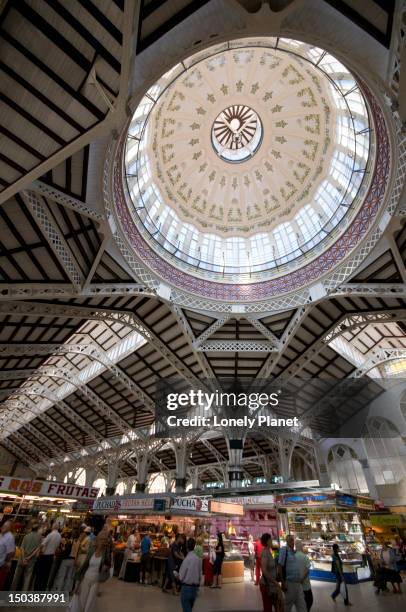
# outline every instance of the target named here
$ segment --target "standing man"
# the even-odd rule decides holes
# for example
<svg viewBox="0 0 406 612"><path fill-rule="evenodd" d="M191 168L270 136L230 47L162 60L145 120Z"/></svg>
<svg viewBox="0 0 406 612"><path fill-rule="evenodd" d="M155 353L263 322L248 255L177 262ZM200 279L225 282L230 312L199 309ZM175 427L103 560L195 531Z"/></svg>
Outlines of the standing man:
<svg viewBox="0 0 406 612"><path fill-rule="evenodd" d="M131 532L127 540L123 558L118 578L123 580L125 578L125 574L128 560L130 556L134 551L135 547L135 529L131 531Z"/></svg>
<svg viewBox="0 0 406 612"><path fill-rule="evenodd" d="M306 612L306 605L302 585L302 579L301 572L294 547L294 537L288 534L286 541L286 546L280 549L278 561L278 566L279 576L282 583L282 589L285 593L285 608L286 612L291 612L294 605L296 608L296 612Z"/></svg>
<svg viewBox="0 0 406 612"><path fill-rule="evenodd" d="M53 524L51 531L44 539L40 548L42 554L39 558L37 568L35 584L35 590L40 591L45 591L47 588L49 578L56 552L61 542L61 537L56 520Z"/></svg>
<svg viewBox="0 0 406 612"><path fill-rule="evenodd" d="M309 558L303 550L303 545L302 541L296 540L296 558L299 565L301 580L307 611L309 612L313 604L313 597L310 580L309 576L311 563Z"/></svg>
<svg viewBox="0 0 406 612"><path fill-rule="evenodd" d="M39 532L39 523L33 523L31 529L31 531L24 536L21 546L21 555L18 561L10 591L18 591L22 580L22 591L28 591L30 586L31 580L41 543L41 536Z"/></svg>
<svg viewBox="0 0 406 612"><path fill-rule="evenodd" d="M179 579L181 583L181 602L183 612L191 612L195 602L200 584L202 571L202 560L194 553L195 545L195 539L190 537L187 541L187 554L181 565L179 572Z"/></svg>
<svg viewBox="0 0 406 612"><path fill-rule="evenodd" d="M335 591L331 594L331 598L335 601L337 596L341 593L341 585L344 584L344 593L342 593L344 600L345 606L351 606L353 605L349 602L348 591L343 572L343 566L341 558L339 554L339 548L338 544L333 544L332 565L331 571L336 574L336 587Z"/></svg>
<svg viewBox="0 0 406 612"><path fill-rule="evenodd" d="M150 551L152 544L151 538L148 533L142 538L141 544L141 548L140 571L140 580L141 584L150 584L150 572L151 558Z"/></svg>
<svg viewBox="0 0 406 612"><path fill-rule="evenodd" d="M15 552L15 540L11 530L12 530L12 525L11 521L6 521L1 528L0 543L0 591L3 591L5 586Z"/></svg>
<svg viewBox="0 0 406 612"><path fill-rule="evenodd" d="M255 584L257 587L260 583L261 569L261 560L263 547L261 542L261 538L258 536L257 540L256 540L254 545L255 563Z"/></svg>

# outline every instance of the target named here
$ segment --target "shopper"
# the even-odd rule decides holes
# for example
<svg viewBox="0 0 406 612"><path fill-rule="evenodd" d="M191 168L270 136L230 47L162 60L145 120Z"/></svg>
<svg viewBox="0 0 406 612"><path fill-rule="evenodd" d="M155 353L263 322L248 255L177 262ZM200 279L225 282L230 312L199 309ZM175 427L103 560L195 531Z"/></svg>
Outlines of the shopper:
<svg viewBox="0 0 406 612"><path fill-rule="evenodd" d="M148 533L142 538L141 544L141 549L140 572L140 581L142 585L151 584L150 580L151 564L151 556L150 551L152 544L151 538Z"/></svg>
<svg viewBox="0 0 406 612"><path fill-rule="evenodd" d="M170 583L171 588L174 595L178 594L175 574L173 573L178 571L183 560L184 556L181 550L183 540L183 536L179 533L176 537L175 541L171 544L167 562L168 579L163 590L166 592L168 591L168 583Z"/></svg>
<svg viewBox="0 0 406 612"><path fill-rule="evenodd" d="M125 578L125 574L128 560L131 555L135 549L135 529L131 531L131 532L127 540L123 558L118 578L123 580Z"/></svg>
<svg viewBox="0 0 406 612"><path fill-rule="evenodd" d="M223 541L223 537L221 533L218 533L216 546L215 551L216 555L213 568L213 583L210 588L221 588L221 576L222 566L225 555L224 545Z"/></svg>
<svg viewBox="0 0 406 612"><path fill-rule="evenodd" d="M56 553L61 541L61 536L59 532L59 524L55 521L52 526L51 530L41 543L40 550L40 556L38 560L36 571L35 590L40 591L45 591L47 588L50 574Z"/></svg>
<svg viewBox="0 0 406 612"><path fill-rule="evenodd" d="M74 570L75 572L74 564L73 549L74 543L77 538L77 533L74 532L65 538L61 552L61 562L53 584L52 590L57 591L61 591L70 593L73 589L74 579Z"/></svg>
<svg viewBox="0 0 406 612"><path fill-rule="evenodd" d="M262 548L261 539L262 538L258 537L254 544L255 564L255 585L258 586L260 581L261 569L261 564Z"/></svg>
<svg viewBox="0 0 406 612"><path fill-rule="evenodd" d="M76 595L78 596L80 607L80 612L91 612L98 592L98 585L103 581L102 576L109 572L111 567L111 558L108 531L102 530L96 538L95 544L95 548L91 547L89 549L87 558L81 568L78 578L78 585L76 589Z"/></svg>
<svg viewBox="0 0 406 612"><path fill-rule="evenodd" d="M194 553L201 559L202 562L204 553L203 546L203 540L202 536L198 536L196 539L196 544L194 549Z"/></svg>
<svg viewBox="0 0 406 612"><path fill-rule="evenodd" d="M268 533L264 533L261 537L262 552L261 555L261 569L262 575L260 579L260 588L263 602L264 612L272 612L273 608L277 612L282 612L283 608L283 596L281 588L277 580L277 564L272 554L272 536Z"/></svg>
<svg viewBox="0 0 406 612"><path fill-rule="evenodd" d="M285 593L285 602L286 612L290 612L295 605L297 612L306 612L306 605L301 580L300 569L296 557L296 553L294 547L295 542L293 535L288 535L286 539L286 546L280 549L278 560L278 571L282 584L282 588Z"/></svg>
<svg viewBox="0 0 406 612"><path fill-rule="evenodd" d="M30 586L41 543L41 536L39 532L39 523L33 523L29 532L24 537L21 544L21 550L20 557L17 564L13 580L11 587L11 591L17 591L19 590L28 591Z"/></svg>
<svg viewBox="0 0 406 612"><path fill-rule="evenodd" d="M0 543L0 591L4 590L7 579L15 552L15 540L12 531L12 522L8 520L1 526Z"/></svg>
<svg viewBox="0 0 406 612"><path fill-rule="evenodd" d="M309 612L313 604L313 595L309 576L311 563L309 557L305 553L303 549L303 545L302 541L296 540L296 559L299 565L300 570L301 582L303 590L307 611Z"/></svg>
<svg viewBox="0 0 406 612"><path fill-rule="evenodd" d="M90 547L91 542L90 538L91 528L85 525L82 525L82 530L77 545L73 546L76 552L75 557L75 570L76 574L80 574L83 565L87 559Z"/></svg>
<svg viewBox="0 0 406 612"><path fill-rule="evenodd" d="M194 550L195 548L195 541L192 537L187 540L187 555L182 562L179 572L179 579L181 583L181 601L183 612L191 612L197 596L201 578L202 570L202 564L201 560Z"/></svg>
<svg viewBox="0 0 406 612"><path fill-rule="evenodd" d="M339 552L339 548L338 544L333 544L332 563L331 571L335 574L336 578L336 587L335 591L331 594L331 598L335 601L338 595L341 593L344 599L345 606L353 606L349 601L348 590L345 580L343 570L343 566L341 558Z"/></svg>
<svg viewBox="0 0 406 612"><path fill-rule="evenodd" d="M395 549L386 542L382 547L381 556L381 561L382 577L385 582L390 582L392 585L393 593L401 593L401 589L400 585L402 581L400 574L397 569L397 565L396 558L397 557Z"/></svg>
<svg viewBox="0 0 406 612"><path fill-rule="evenodd" d="M255 548L253 538L253 537L250 533L248 540L248 565L250 570L251 578L251 582L255 582L254 574L255 572Z"/></svg>
<svg viewBox="0 0 406 612"><path fill-rule="evenodd" d="M63 534L62 532L60 543L55 553L54 559L49 576L47 586L48 590L52 590L55 579L57 574L64 559L66 555L70 553L71 547L71 542L67 533Z"/></svg>

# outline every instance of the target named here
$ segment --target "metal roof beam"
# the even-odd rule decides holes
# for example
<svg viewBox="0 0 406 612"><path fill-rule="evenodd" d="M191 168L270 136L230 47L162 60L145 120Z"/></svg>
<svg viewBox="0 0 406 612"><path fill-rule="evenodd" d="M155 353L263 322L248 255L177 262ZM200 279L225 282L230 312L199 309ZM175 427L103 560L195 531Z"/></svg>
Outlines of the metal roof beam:
<svg viewBox="0 0 406 612"><path fill-rule="evenodd" d="M16 345L0 343L0 356L28 356L51 355L78 354L85 355L94 360L102 364L107 371L127 389L148 409L155 414L155 403L143 390L140 386L109 358L105 351L91 344L46 344L42 345L28 344ZM32 369L31 373L27 370L27 377L34 374L41 375L42 369ZM76 375L80 373L79 369L72 365Z"/></svg>
<svg viewBox="0 0 406 612"><path fill-rule="evenodd" d="M140 295L150 297L156 297L155 292L141 284L137 283L92 283L83 288L77 287L76 288L69 284L39 283L5 283L1 285L0 301L36 299L68 299L82 297L115 296L123 296Z"/></svg>
<svg viewBox="0 0 406 612"><path fill-rule="evenodd" d="M385 297L400 298L406 297L406 283L345 283L327 293L329 297L342 297L359 296L381 298Z"/></svg>
<svg viewBox="0 0 406 612"><path fill-rule="evenodd" d="M187 339L189 347L197 360L205 377L209 379L214 379L215 375L208 360L205 355L200 352L198 347L196 351L196 339L193 331L182 309L178 306L172 303L170 308Z"/></svg>
<svg viewBox="0 0 406 612"><path fill-rule="evenodd" d="M199 379L187 365L160 339L158 335L141 320L135 313L128 311L118 311L101 307L82 307L54 304L48 304L25 302L11 302L0 303L0 314L20 314L30 316L37 316L52 318L56 316L65 316L72 319L89 320L96 320L120 322L137 331L153 348L159 352L162 356L175 370L182 377L193 385L200 385Z"/></svg>
<svg viewBox="0 0 406 612"><path fill-rule="evenodd" d="M44 236L60 263L64 268L67 274L75 287L79 288L82 286L84 279L82 271L79 265L60 230L45 200L33 191L23 191L21 195L36 221L39 225Z"/></svg>
<svg viewBox="0 0 406 612"><path fill-rule="evenodd" d="M219 329L230 319L230 315L225 315L220 317L215 321L203 332L194 340L194 345L197 350L202 343L208 339L211 336Z"/></svg>
<svg viewBox="0 0 406 612"><path fill-rule="evenodd" d="M278 352L278 348L272 343L267 340L230 340L207 340L199 346L198 350L204 352L240 352L238 351L247 352Z"/></svg>

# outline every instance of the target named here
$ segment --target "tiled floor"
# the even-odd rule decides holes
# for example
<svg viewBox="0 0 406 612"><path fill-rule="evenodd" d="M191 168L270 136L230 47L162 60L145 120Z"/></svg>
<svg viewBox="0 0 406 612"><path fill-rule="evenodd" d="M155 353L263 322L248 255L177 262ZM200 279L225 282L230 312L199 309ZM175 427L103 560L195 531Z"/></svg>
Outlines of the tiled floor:
<svg viewBox="0 0 406 612"><path fill-rule="evenodd" d="M181 612L181 605L179 597L162 593L158 587L148 586L144 587L138 584L123 582L114 578L100 586L100 594L96 602L95 608L90 612ZM245 584L226 585L220 590L212 590L206 587L201 588L193 612L262 612L262 604L259 589L251 584ZM401 612L406 610L406 580L404 585L404 592L400 595L387 594L376 596L371 582L353 586L349 586L350 599L353 603L352 612ZM312 586L314 597L312 612L344 612L345 607L342 601L332 602L330 598L334 585L313 581ZM34 608L39 612L66 612L63 607ZM13 608L17 612L23 612L28 608Z"/></svg>
<svg viewBox="0 0 406 612"><path fill-rule="evenodd" d="M181 605L179 599L171 594L164 594L156 587L144 587L130 583L124 583L114 578L101 587L101 595L97 601L97 607L94 612L181 612ZM202 588L194 608L193 612L229 612L262 611L262 602L258 588L250 584L224 585L221 590L212 590L206 587ZM406 582L402 595L393 595L392 593L376 596L371 582L349 587L350 599L354 605L350 610L366 612L400 612L406 609ZM330 595L335 586L328 583L312 582L314 601L312 612L337 612L344 611L343 601L331 602Z"/></svg>

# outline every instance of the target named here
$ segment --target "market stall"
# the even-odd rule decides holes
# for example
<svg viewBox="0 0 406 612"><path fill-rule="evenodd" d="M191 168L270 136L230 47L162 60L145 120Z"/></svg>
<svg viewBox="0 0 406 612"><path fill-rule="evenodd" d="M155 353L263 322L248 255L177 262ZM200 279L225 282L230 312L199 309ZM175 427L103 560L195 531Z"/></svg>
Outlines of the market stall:
<svg viewBox="0 0 406 612"><path fill-rule="evenodd" d="M293 534L296 538L301 539L308 552L312 564L310 574L311 578L324 581L335 581L335 576L331 571L331 563L332 547L335 543L339 544L345 578L348 583L354 583L370 579L371 573L366 554L365 529L365 524L368 520L369 512L374 509L374 502L370 498L350 495L339 492L321 492L287 494L278 496L277 501L278 506L279 530L280 540L284 540L287 534Z"/></svg>
<svg viewBox="0 0 406 612"><path fill-rule="evenodd" d="M225 558L223 565L223 578L225 583L244 581L244 558L242 552L242 541L246 541L247 537L236 537L235 531L232 535L220 528L245 514L243 506L235 502L231 503L209 500L209 496L177 496L173 494L135 494L127 496L117 496L109 498L100 498L94 502L93 509L94 514L107 514L112 518L111 523L114 529L115 541L115 573L118 574L124 557L125 543L130 532L135 530L137 537L137 543L131 556L124 576L124 580L138 580L140 559L140 542L144 534L148 533L152 541L151 556L152 564L152 582L161 583L170 542L178 532L188 537L199 537L203 547L203 571L207 584L212 582L212 566L210 562L210 551L214 549L218 531L224 531Z"/></svg>
<svg viewBox="0 0 406 612"><path fill-rule="evenodd" d="M366 540L372 561L375 566L381 562L381 555L383 544L387 543L395 550L397 562L397 566L400 571L406 571L406 561L403 550L402 541L406 536L406 514L388 512L388 510L384 511L370 513L370 526L366 534Z"/></svg>
<svg viewBox="0 0 406 612"><path fill-rule="evenodd" d="M13 520L13 529L16 546L16 554L8 578L8 584L11 583L18 558L20 554L20 546L23 538L29 529L33 520L39 523L43 533L56 520L61 530L71 530L84 522L88 521L93 502L99 492L98 488L82 486L68 483L4 476L0 476L0 519L2 523L8 519Z"/></svg>

